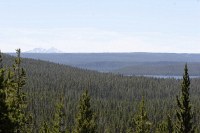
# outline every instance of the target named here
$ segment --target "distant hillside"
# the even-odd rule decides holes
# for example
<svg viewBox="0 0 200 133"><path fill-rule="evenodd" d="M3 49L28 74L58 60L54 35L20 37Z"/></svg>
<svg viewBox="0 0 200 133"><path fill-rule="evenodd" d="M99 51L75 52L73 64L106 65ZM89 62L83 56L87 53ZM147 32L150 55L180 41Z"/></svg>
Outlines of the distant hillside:
<svg viewBox="0 0 200 133"><path fill-rule="evenodd" d="M185 62L150 62L148 63L141 63L135 64L131 66L125 67L115 70L111 71L114 73L126 75L158 75L175 76L182 76L182 69L184 68ZM199 76L200 74L200 63L195 63L189 62L188 65L190 75L195 76Z"/></svg>
<svg viewBox="0 0 200 133"><path fill-rule="evenodd" d="M128 75L182 75L182 70L185 63L188 62L189 64L190 74L193 75L200 75L200 54L186 54L164 53L84 53L77 54L69 53L23 53L23 57L44 60L62 64L69 65L80 68L99 71L102 72L110 72L123 74Z"/></svg>
<svg viewBox="0 0 200 133"><path fill-rule="evenodd" d="M200 54L185 54L165 53L55 53L47 54L27 53L23 53L24 58L25 57L39 59L62 63L77 64L87 63L96 62L112 61L113 62L159 62L163 61L164 62L200 62Z"/></svg>

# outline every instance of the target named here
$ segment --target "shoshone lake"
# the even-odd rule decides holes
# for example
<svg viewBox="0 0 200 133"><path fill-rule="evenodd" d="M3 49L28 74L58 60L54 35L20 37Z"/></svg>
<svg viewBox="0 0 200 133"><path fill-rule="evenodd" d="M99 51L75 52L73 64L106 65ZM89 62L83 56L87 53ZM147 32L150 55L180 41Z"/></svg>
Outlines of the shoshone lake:
<svg viewBox="0 0 200 133"><path fill-rule="evenodd" d="M181 79L184 77L182 76L168 75L131 75L134 76L140 76L147 77L160 78L169 79L167 78ZM200 76L190 76L191 80L193 78L200 78ZM131 76L130 74L129 76Z"/></svg>

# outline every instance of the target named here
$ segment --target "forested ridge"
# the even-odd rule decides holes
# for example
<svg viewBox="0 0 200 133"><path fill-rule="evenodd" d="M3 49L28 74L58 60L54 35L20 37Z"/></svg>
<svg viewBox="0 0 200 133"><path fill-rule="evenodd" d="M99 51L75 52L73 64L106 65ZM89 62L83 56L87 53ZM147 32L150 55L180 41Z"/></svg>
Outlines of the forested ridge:
<svg viewBox="0 0 200 133"><path fill-rule="evenodd" d="M200 54L186 54L164 53L140 53L134 52L136 53L22 53L22 57L37 59L68 65L80 68L98 71L103 72L108 72L117 73L125 75L167 75L182 76L182 69L180 69L184 67L185 62L187 62L190 70L190 75L193 76L199 76L200 74L200 61L199 63ZM11 55L15 55L16 54L10 53Z"/></svg>
<svg viewBox="0 0 200 133"><path fill-rule="evenodd" d="M83 106L85 102L80 102L80 95L87 89L90 96L91 108L95 112L96 124L93 129L98 132L111 132L115 133L124 132L139 132L140 129L134 126L140 127L140 124L147 120L146 130L142 132L167 132L166 128L166 124L169 119L173 124L177 123L175 110L178 110L176 95L180 95L182 80L174 79L161 79L153 78L117 75L109 73L101 73L94 71L84 70L64 65L38 60L22 58L22 68L24 68L26 73L26 85L22 88L25 93L26 91L27 104L28 106L26 110L32 117L31 121L33 128L33 132L42 132L42 128L52 127L58 107L61 107L64 113L62 122L63 128L70 132L74 131L79 132L78 128L76 126L78 122L77 121L76 115L81 107L77 108L78 104L82 103ZM195 113L192 121L196 127L196 132L199 132L200 118L200 79L192 79L190 86L190 94L192 107L191 111ZM4 54L3 55L3 67L13 66L12 65L14 61L14 57ZM140 116L144 116L144 119L140 119ZM141 113L138 111L144 112L146 113ZM84 97L85 93L81 96Z"/></svg>

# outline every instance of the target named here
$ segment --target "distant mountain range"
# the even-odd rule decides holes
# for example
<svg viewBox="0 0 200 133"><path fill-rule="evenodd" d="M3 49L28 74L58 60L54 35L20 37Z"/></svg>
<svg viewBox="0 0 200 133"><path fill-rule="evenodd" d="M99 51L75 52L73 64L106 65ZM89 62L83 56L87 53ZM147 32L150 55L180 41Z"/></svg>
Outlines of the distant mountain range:
<svg viewBox="0 0 200 133"><path fill-rule="evenodd" d="M53 47L48 49L39 48L35 48L31 50L24 52L27 53L63 53L63 52Z"/></svg>

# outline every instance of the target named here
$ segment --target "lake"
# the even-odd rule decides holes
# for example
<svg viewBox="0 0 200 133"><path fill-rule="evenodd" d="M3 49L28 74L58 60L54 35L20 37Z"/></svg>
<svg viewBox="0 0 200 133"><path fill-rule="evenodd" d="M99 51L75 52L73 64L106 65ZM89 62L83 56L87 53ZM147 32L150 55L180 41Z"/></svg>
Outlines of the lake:
<svg viewBox="0 0 200 133"><path fill-rule="evenodd" d="M139 76L149 77L158 78L162 78L166 79L171 78L178 79L182 79L182 76L178 76L170 75L172 76L168 75L136 75ZM190 78L200 78L200 76L190 76Z"/></svg>

